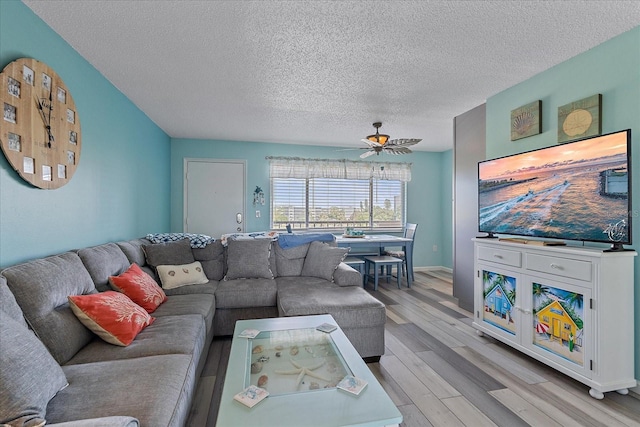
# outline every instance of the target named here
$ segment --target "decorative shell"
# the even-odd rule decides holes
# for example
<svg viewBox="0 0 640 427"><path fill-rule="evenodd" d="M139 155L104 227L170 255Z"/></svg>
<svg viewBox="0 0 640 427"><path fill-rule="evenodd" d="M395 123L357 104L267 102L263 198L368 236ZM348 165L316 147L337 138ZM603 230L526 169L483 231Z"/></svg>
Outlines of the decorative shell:
<svg viewBox="0 0 640 427"><path fill-rule="evenodd" d="M254 374L261 372L261 371L263 367L263 363L261 362L255 362L251 364L251 373Z"/></svg>
<svg viewBox="0 0 640 427"><path fill-rule="evenodd" d="M530 112L524 112L514 118L513 123L513 129L517 134L522 135L526 134L531 129L534 124L534 115Z"/></svg>
<svg viewBox="0 0 640 427"><path fill-rule="evenodd" d="M255 354L262 353L263 351L263 347L262 345L258 345L254 347L253 346L252 353Z"/></svg>
<svg viewBox="0 0 640 427"><path fill-rule="evenodd" d="M268 381L268 377L267 375L264 375L260 376L257 382L257 386L260 387L262 387L266 385Z"/></svg>
<svg viewBox="0 0 640 427"><path fill-rule="evenodd" d="M299 352L299 350L297 346L292 346L290 350L290 355L294 356L298 354Z"/></svg>

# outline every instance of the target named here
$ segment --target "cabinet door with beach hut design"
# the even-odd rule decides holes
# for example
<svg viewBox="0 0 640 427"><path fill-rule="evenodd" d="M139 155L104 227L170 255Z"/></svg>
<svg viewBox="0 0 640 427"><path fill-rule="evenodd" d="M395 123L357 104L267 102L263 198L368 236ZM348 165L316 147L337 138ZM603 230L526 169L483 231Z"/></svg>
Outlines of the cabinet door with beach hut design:
<svg viewBox="0 0 640 427"><path fill-rule="evenodd" d="M520 330L521 324L520 311L516 308L520 307L519 297L520 278L518 274L487 265L479 265L478 278L481 285L476 287L478 293L476 296L481 302L477 305L483 309L477 313L477 322L490 329L496 333L514 342L520 342Z"/></svg>
<svg viewBox="0 0 640 427"><path fill-rule="evenodd" d="M590 328L591 314L590 302L591 298L591 289L534 277L527 277L528 295L531 299L531 314L523 322L527 323L526 331L523 335L524 344L537 353L589 378L591 377L591 342L593 338L593 333Z"/></svg>

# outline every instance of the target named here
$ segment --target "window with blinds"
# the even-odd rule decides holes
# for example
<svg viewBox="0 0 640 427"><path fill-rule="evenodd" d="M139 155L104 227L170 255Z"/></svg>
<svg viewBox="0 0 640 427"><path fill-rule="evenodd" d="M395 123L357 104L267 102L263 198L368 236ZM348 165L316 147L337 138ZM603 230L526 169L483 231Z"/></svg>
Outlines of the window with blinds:
<svg viewBox="0 0 640 427"><path fill-rule="evenodd" d="M308 177L309 172L300 173L300 165L287 164L287 174L280 173L277 168L281 166L272 161L271 170L271 229L284 230L288 224L294 229L344 229L348 227L359 229L383 229L388 230L401 229L404 222L406 202L406 181L399 179L382 179L372 176L367 179ZM320 173L316 170L313 175L349 176L350 172L329 173ZM349 163L340 163L343 167L348 168ZM350 173L360 178L361 173ZM292 176L306 176L300 178L280 176Z"/></svg>

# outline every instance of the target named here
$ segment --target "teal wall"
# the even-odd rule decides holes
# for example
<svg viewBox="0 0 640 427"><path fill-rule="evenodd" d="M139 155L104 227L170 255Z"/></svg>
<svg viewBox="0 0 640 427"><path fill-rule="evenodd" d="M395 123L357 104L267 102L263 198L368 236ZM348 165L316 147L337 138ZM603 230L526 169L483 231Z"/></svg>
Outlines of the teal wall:
<svg viewBox="0 0 640 427"><path fill-rule="evenodd" d="M227 141L171 139L171 231L183 231L183 158L242 159L247 161L247 216L246 231L260 231L269 229L269 212L270 198L269 165L264 156L288 156L310 158L342 158L357 159L360 151L340 151L336 148L266 143ZM412 162L412 180L408 186L408 221L419 224L415 245L414 266L443 266L451 268L452 264L451 247L451 232L452 226L450 201L451 197L451 154L424 152L416 152L399 158L380 157L373 160ZM265 191L266 203L262 210L261 218L257 218L248 211L253 209L252 191L258 185ZM434 244L438 247L438 252L433 251ZM442 208L444 198L447 209ZM444 253L446 247L448 252Z"/></svg>
<svg viewBox="0 0 640 427"><path fill-rule="evenodd" d="M637 251L640 247L640 146L640 26L565 62L558 65L488 99L487 104L486 150L487 159L557 144L557 107L598 93L602 94L602 132L607 133L630 128L632 132L633 209L632 215L634 219L632 240ZM509 132L510 111L538 99L542 100L543 133L511 143ZM640 376L640 278L640 257L635 258L635 318L636 378Z"/></svg>
<svg viewBox="0 0 640 427"><path fill-rule="evenodd" d="M20 1L2 0L0 4L0 68L21 57L32 57L47 64L57 72L68 87L76 104L82 129L82 152L76 173L68 184L56 190L37 189L21 179L2 155L0 159L0 268L25 260L110 241L140 237L148 232L169 231L170 138L36 15Z"/></svg>

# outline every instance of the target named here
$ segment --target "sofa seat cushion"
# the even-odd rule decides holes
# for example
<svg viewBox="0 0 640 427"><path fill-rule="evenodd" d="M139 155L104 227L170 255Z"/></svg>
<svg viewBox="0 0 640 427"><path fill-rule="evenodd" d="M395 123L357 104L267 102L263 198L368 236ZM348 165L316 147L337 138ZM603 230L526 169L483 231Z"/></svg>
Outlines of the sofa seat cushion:
<svg viewBox="0 0 640 427"><path fill-rule="evenodd" d="M208 333L212 325L215 312L215 299L213 294L190 294L188 295L176 295L169 297L167 301L156 310L153 315L157 318L165 316L169 316L193 314L199 314L204 318Z"/></svg>
<svg viewBox="0 0 640 427"><path fill-rule="evenodd" d="M171 354L64 366L63 370L71 386L59 392L47 405L47 421L53 423L74 420L126 415L138 419L141 426L183 426L186 422L195 389L196 371L196 363L191 355L183 354Z"/></svg>
<svg viewBox="0 0 640 427"><path fill-rule="evenodd" d="M126 271L131 264L124 253L116 243L108 243L101 245L82 249L77 252L83 263L90 275L96 287L99 291L103 291L111 289L109 286L109 277L119 275Z"/></svg>
<svg viewBox="0 0 640 427"><path fill-rule="evenodd" d="M93 341L77 353L67 364L74 364L89 363L110 360L128 359L161 354L194 354L199 358L204 346L206 331L203 316L194 314L177 316L165 316L157 317L153 324L142 330L128 347L122 347L111 345L96 337Z"/></svg>
<svg viewBox="0 0 640 427"><path fill-rule="evenodd" d="M276 279L278 286L278 310L280 316L287 316L331 314L342 328L348 328L369 327L377 325L384 325L386 320L386 313L384 304L359 287L352 286L342 287L322 279L310 277L283 277Z"/></svg>
<svg viewBox="0 0 640 427"><path fill-rule="evenodd" d="M235 280L220 281L215 293L216 303L216 308L220 309L257 307L276 306L277 287L275 279L233 279Z"/></svg>
<svg viewBox="0 0 640 427"><path fill-rule="evenodd" d="M25 325L13 320L10 315L0 310L0 343L2 358L0 365L0 424L15 426L32 426L44 424L46 417L46 407L50 400L62 389L68 384L63 371L42 343Z"/></svg>
<svg viewBox="0 0 640 427"><path fill-rule="evenodd" d="M67 252L58 255L31 261L3 269L2 274L6 277L9 288L14 295L28 322L59 364L65 363L94 338L94 334L81 323L69 307L67 297L71 295L91 294L97 292L92 279L78 255L72 252Z"/></svg>
<svg viewBox="0 0 640 427"><path fill-rule="evenodd" d="M104 417L87 419L83 419L58 423L54 425L48 425L51 427L140 427L140 423L136 418L124 416L113 416L109 417Z"/></svg>

